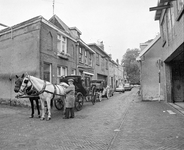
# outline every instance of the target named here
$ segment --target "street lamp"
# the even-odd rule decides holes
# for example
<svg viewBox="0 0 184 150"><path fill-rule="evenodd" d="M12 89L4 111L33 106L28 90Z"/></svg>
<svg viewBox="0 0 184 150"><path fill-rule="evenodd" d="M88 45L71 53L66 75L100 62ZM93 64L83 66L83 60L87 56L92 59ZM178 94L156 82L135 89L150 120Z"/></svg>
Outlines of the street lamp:
<svg viewBox="0 0 184 150"><path fill-rule="evenodd" d="M0 23L0 26L7 27L11 29L11 40L12 38L12 27L8 26L4 24Z"/></svg>

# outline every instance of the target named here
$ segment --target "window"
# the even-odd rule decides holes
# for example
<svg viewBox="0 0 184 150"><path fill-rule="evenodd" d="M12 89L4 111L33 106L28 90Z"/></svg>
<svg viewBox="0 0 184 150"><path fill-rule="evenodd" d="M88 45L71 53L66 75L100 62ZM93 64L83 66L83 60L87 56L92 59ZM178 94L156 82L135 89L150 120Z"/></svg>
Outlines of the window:
<svg viewBox="0 0 184 150"><path fill-rule="evenodd" d="M174 9L172 6L171 9L168 9L167 14L168 28L168 43L172 43L171 42L174 37L174 27L173 29L175 21L174 18Z"/></svg>
<svg viewBox="0 0 184 150"><path fill-rule="evenodd" d="M83 63L83 56L82 49L83 48L79 47L79 62Z"/></svg>
<svg viewBox="0 0 184 150"><path fill-rule="evenodd" d="M50 31L47 35L47 50L48 50L52 51L53 49L53 38L51 33Z"/></svg>
<svg viewBox="0 0 184 150"><path fill-rule="evenodd" d="M51 82L51 64L47 63L44 63L44 78L43 76L44 80L45 80L49 82Z"/></svg>
<svg viewBox="0 0 184 150"><path fill-rule="evenodd" d="M106 58L106 68L108 71L108 60Z"/></svg>
<svg viewBox="0 0 184 150"><path fill-rule="evenodd" d="M71 76L72 75L76 75L76 69L74 69L73 68Z"/></svg>
<svg viewBox="0 0 184 150"><path fill-rule="evenodd" d="M89 63L88 61L89 66L93 67L92 66L92 55L93 54L89 53Z"/></svg>
<svg viewBox="0 0 184 150"><path fill-rule="evenodd" d="M84 56L84 63L87 65L88 64L87 59L87 51L85 49Z"/></svg>
<svg viewBox="0 0 184 150"><path fill-rule="evenodd" d="M183 8L184 4L184 0L177 0L177 5L178 13L180 13Z"/></svg>
<svg viewBox="0 0 184 150"><path fill-rule="evenodd" d="M67 69L68 71L67 67L59 66L57 68L57 81L58 85L60 82L60 78L63 76L67 76L68 73L66 72L68 72Z"/></svg>
<svg viewBox="0 0 184 150"><path fill-rule="evenodd" d="M59 53L65 53L66 55L67 51L67 39L61 35L58 35L57 38L57 49Z"/></svg>
<svg viewBox="0 0 184 150"><path fill-rule="evenodd" d="M161 25L162 29L162 32L161 30L162 34L163 42L163 47L165 45L167 38L166 40L167 34L167 28L166 19L166 15L163 19L163 21Z"/></svg>
<svg viewBox="0 0 184 150"><path fill-rule="evenodd" d="M99 59L99 54L96 53L96 63L98 66L100 62Z"/></svg>

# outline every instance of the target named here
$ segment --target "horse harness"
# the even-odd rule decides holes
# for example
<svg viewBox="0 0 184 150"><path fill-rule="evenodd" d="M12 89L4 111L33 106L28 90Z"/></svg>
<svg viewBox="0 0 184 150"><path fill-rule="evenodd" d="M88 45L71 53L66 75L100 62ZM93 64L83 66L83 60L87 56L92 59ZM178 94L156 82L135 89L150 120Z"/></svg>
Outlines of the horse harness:
<svg viewBox="0 0 184 150"><path fill-rule="evenodd" d="M54 99L56 95L62 96L64 96L60 94L56 94L56 87L59 87L56 85L52 84L54 88L54 92L49 92L51 91L46 90L46 82L44 79L44 84L41 90L42 91L38 91L34 86L29 78L29 76L27 81L26 79L24 83L26 83L26 85L27 85L28 81L29 80L31 84L31 85L27 87L27 86L25 86L24 91L23 89L24 94L27 94L27 96L25 95L24 97L23 95L18 97L22 98L26 98L35 97L40 97L38 96L44 92L48 92L47 93L53 94L53 96L51 100L53 100Z"/></svg>

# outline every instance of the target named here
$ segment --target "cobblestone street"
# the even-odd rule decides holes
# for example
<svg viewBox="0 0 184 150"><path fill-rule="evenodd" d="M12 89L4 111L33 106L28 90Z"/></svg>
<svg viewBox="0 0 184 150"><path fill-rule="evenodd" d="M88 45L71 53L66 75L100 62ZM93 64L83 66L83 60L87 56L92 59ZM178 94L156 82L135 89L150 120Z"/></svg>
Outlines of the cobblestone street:
<svg viewBox="0 0 184 150"><path fill-rule="evenodd" d="M126 92L122 94L117 93L109 99L104 98L102 102L98 102L94 105L89 102L85 102L83 109L75 113L76 117L73 119L62 119L62 113L54 107L52 109L52 120L48 121L41 121L37 118L30 119L29 117L31 110L28 108L8 106L6 105L0 105L0 149L3 150L83 150L127 150L166 150L184 150L184 130L183 128L184 124L183 115L178 112L169 105L163 102L141 102L137 94L137 89L133 88L131 92ZM171 110L174 114L169 114L167 110Z"/></svg>
<svg viewBox="0 0 184 150"><path fill-rule="evenodd" d="M67 120L62 119L62 112L57 110L54 106L52 109L52 121L41 121L37 118L30 119L29 117L31 110L28 108L6 106L1 105L0 114L0 149L3 150L23 150L27 149L31 150L36 149L40 150L69 149L84 149L103 150L107 149L116 132L114 130L119 127L124 112L128 106L132 96L131 97L130 92L126 92L123 94L115 93L115 95L109 99L103 98L103 102L98 102L94 105L90 102L86 102L82 110L75 113L76 118Z"/></svg>

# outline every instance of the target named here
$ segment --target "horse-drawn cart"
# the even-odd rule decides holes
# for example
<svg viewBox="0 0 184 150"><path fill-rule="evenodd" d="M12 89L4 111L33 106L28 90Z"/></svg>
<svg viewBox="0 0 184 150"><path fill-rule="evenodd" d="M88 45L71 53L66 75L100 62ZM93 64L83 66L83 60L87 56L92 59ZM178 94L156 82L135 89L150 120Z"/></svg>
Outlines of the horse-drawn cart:
<svg viewBox="0 0 184 150"><path fill-rule="evenodd" d="M64 82L68 84L68 79L72 79L74 80L75 92L75 107L77 111L81 110L84 102L84 100L87 96L92 102L93 105L95 103L95 99L94 88L90 86L89 88L85 88L82 84L82 80L81 76L76 75L72 75L70 76L66 76L60 79L60 82ZM63 100L58 100L60 99L56 100L55 105L58 110L62 109L63 107Z"/></svg>
<svg viewBox="0 0 184 150"><path fill-rule="evenodd" d="M110 88L107 86L106 88L105 83L105 81L103 80L97 79L99 80L91 80L91 86L94 86L95 98L99 100L100 101L102 101L102 97L106 97L108 100L109 96L109 92Z"/></svg>

